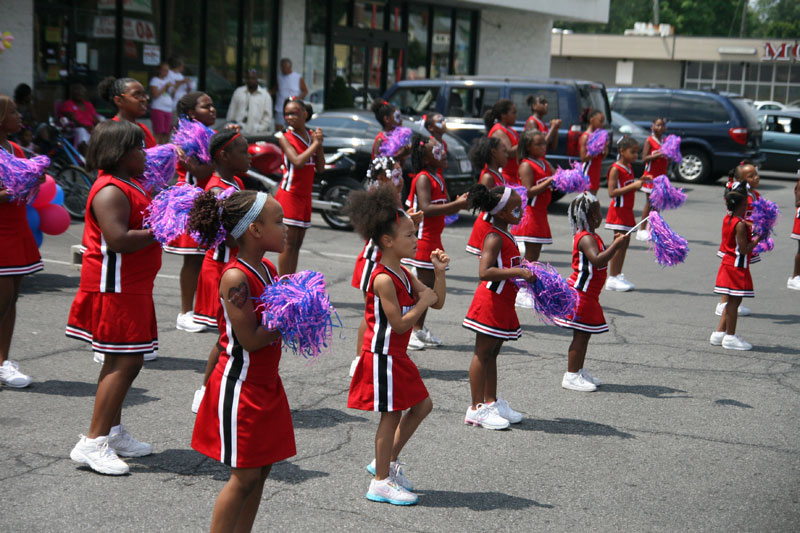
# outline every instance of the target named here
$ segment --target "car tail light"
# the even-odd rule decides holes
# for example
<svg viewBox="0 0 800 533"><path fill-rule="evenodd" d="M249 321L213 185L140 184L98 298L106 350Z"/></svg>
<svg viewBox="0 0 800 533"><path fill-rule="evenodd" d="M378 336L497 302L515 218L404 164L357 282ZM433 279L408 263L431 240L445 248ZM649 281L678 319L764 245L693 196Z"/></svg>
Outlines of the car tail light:
<svg viewBox="0 0 800 533"><path fill-rule="evenodd" d="M737 143L742 145L746 145L748 136L748 132L747 128L743 128L733 128L729 129L729 134L733 141Z"/></svg>
<svg viewBox="0 0 800 533"><path fill-rule="evenodd" d="M570 126L568 131L567 140L567 147L566 152L568 156L580 156L579 141L581 133L581 126L577 124Z"/></svg>

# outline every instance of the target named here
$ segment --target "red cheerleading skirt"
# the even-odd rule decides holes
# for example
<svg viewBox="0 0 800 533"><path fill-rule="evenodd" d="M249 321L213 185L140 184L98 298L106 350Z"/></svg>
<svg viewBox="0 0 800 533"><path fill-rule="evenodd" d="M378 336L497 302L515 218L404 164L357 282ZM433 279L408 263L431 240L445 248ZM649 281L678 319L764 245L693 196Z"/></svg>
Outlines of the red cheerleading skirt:
<svg viewBox="0 0 800 533"><path fill-rule="evenodd" d="M217 318L221 307L219 292L219 288L222 272L226 264L221 262L209 259L207 255L202 264L201 271L198 280L197 288L194 307L194 322L213 328L217 328Z"/></svg>
<svg viewBox="0 0 800 533"><path fill-rule="evenodd" d="M34 273L43 269L42 263L39 251L27 221L26 206L13 203L0 204L0 243L0 276L20 276Z"/></svg>
<svg viewBox="0 0 800 533"><path fill-rule="evenodd" d="M754 289L751 274L748 268L740 268L728 264L722 263L719 268L715 284L714 293L732 296L747 297L754 297Z"/></svg>
<svg viewBox="0 0 800 533"><path fill-rule="evenodd" d="M519 224L513 228L511 232L517 242L548 244L552 244L552 237L547 212L542 210L537 210L530 206L526 206L525 214Z"/></svg>
<svg viewBox="0 0 800 533"><path fill-rule="evenodd" d="M472 230L466 246L466 251L471 254L481 256L483 243L487 233L492 229L492 223L484 219L491 216L486 213L481 212L474 222Z"/></svg>
<svg viewBox="0 0 800 533"><path fill-rule="evenodd" d="M565 319L557 318L553 319L556 325L566 328L582 331L594 334L607 332L609 329L604 317L603 310L597 297L592 297L585 293L579 293L578 305L574 315Z"/></svg>
<svg viewBox="0 0 800 533"><path fill-rule="evenodd" d="M199 245L191 236L185 233L163 246L163 250L168 253L179 255L205 255L207 250Z"/></svg>
<svg viewBox="0 0 800 533"><path fill-rule="evenodd" d="M514 299L516 291L503 295L489 290L481 284L476 291L469 309L462 324L464 328L492 337L504 340L516 340L521 337L522 332L516 311ZM510 279L504 283L513 283ZM508 291L508 287L503 290Z"/></svg>
<svg viewBox="0 0 800 533"><path fill-rule="evenodd" d="M417 251L415 257L412 259L406 258L401 260L402 264L407 266L430 270L434 269L433 263L431 261L431 253L437 249L444 250L440 235L434 237L432 236L427 239L421 239L417 241Z"/></svg>
<svg viewBox="0 0 800 533"><path fill-rule="evenodd" d="M274 198L282 205L284 216L283 222L288 226L292 226L306 229L311 227L311 215L312 211L311 200L311 196L299 196L279 188Z"/></svg>
<svg viewBox="0 0 800 533"><path fill-rule="evenodd" d="M627 231L634 227L636 224L635 216L632 208L621 207L617 209L612 203L609 208L606 219L605 228L608 229L620 231Z"/></svg>
<svg viewBox="0 0 800 533"><path fill-rule="evenodd" d="M796 217L794 221L794 223L792 233L790 237L793 239L800 240L800 217Z"/></svg>
<svg viewBox="0 0 800 533"><path fill-rule="evenodd" d="M429 396L418 369L407 354L398 355L378 354L363 350L351 381L347 406L359 410L384 412L401 411L416 405Z"/></svg>
<svg viewBox="0 0 800 533"><path fill-rule="evenodd" d="M94 352L115 355L145 354L158 350L158 334L154 302L151 294L136 294L89 292L79 289L71 306L66 329L66 336L90 343Z"/></svg>

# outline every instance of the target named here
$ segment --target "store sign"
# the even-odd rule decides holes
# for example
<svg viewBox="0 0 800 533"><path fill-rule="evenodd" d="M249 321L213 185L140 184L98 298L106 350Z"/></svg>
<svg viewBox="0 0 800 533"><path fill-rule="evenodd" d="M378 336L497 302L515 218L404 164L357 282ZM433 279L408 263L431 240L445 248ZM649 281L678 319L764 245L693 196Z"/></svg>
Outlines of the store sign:
<svg viewBox="0 0 800 533"><path fill-rule="evenodd" d="M763 61L800 61L800 44L796 43L780 43L764 42L764 54L761 59Z"/></svg>
<svg viewBox="0 0 800 533"><path fill-rule="evenodd" d="M123 9L126 11L146 13L151 14L152 12L152 0L123 0ZM98 9L116 9L117 0L98 0Z"/></svg>
<svg viewBox="0 0 800 533"><path fill-rule="evenodd" d="M155 26L151 22L138 19L134 19L125 17L123 20L123 38L127 40L148 43L157 43ZM98 39L107 38L116 38L115 16L95 16L94 23L93 36Z"/></svg>
<svg viewBox="0 0 800 533"><path fill-rule="evenodd" d="M150 66L158 66L161 62L160 47L157 45L147 44L143 44L143 64Z"/></svg>

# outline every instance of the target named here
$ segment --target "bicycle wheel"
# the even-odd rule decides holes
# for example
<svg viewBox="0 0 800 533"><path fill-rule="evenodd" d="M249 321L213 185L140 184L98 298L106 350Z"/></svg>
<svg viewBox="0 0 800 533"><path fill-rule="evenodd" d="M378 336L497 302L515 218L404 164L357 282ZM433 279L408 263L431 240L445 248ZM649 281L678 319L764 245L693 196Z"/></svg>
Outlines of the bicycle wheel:
<svg viewBox="0 0 800 533"><path fill-rule="evenodd" d="M82 168L75 166L67 166L60 169L55 177L56 182L61 186L64 192L64 207L73 219L83 219L84 217L89 194L93 181L90 175Z"/></svg>

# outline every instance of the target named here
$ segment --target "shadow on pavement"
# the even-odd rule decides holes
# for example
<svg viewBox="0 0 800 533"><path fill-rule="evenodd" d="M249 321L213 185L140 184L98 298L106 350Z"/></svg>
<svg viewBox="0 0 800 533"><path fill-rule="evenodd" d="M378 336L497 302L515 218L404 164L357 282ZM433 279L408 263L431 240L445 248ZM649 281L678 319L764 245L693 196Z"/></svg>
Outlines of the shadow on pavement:
<svg viewBox="0 0 800 533"><path fill-rule="evenodd" d="M462 507L476 511L487 511L499 509L512 510L518 510L533 507L552 509L553 505L540 503L534 500L505 494L498 492L467 492L427 490L418 490L414 492L420 497L418 506L423 507L446 508L458 508Z"/></svg>
<svg viewBox="0 0 800 533"><path fill-rule="evenodd" d="M528 431L535 431L553 434L592 436L615 437L626 439L631 439L636 437L631 434L617 430L611 426L594 422L574 419L558 418L551 420L524 418L520 424L513 425L512 429Z"/></svg>
<svg viewBox="0 0 800 533"><path fill-rule="evenodd" d="M795 325L800 323L800 315L776 314L771 314L755 312L751 312L750 318L761 319L766 319L773 323L777 324L788 325Z"/></svg>
<svg viewBox="0 0 800 533"><path fill-rule="evenodd" d="M204 354L197 354L198 358L184 358L165 356L161 355L154 361L144 363L146 369L151 370L162 370L166 371L177 370L190 370L200 374L204 373L209 346ZM171 347L166 350L174 350L179 347ZM165 348L159 348L160 352ZM202 355L202 359L199 357Z"/></svg>
<svg viewBox="0 0 800 533"><path fill-rule="evenodd" d="M727 406L731 406L749 409L753 409L753 406L731 399L720 399L714 401L715 404L720 405Z"/></svg>
<svg viewBox="0 0 800 533"><path fill-rule="evenodd" d="M64 380L48 380L42 382L34 381L32 385L25 389L20 389L28 393L70 397L94 397L96 392L97 386L96 382L62 381ZM124 406L138 405L160 400L160 398L147 396L148 389L139 388L134 386L129 389L126 397ZM98 373L101 366L97 365Z"/></svg>
<svg viewBox="0 0 800 533"><path fill-rule="evenodd" d="M425 368L419 368L420 374L423 380L432 379L444 381L459 381L466 382L469 378L469 374L468 370L433 370Z"/></svg>
<svg viewBox="0 0 800 533"><path fill-rule="evenodd" d="M639 288L637 287L633 292L639 292L647 294L667 294L674 295L697 296L708 296L709 292L686 291L682 290L678 290L673 288L667 289Z"/></svg>
<svg viewBox="0 0 800 533"><path fill-rule="evenodd" d="M331 474L327 472L312 470L305 470L293 463L284 461L273 465L268 480L273 480L291 484L299 484L314 478L327 477Z"/></svg>
<svg viewBox="0 0 800 533"><path fill-rule="evenodd" d="M644 315L629 312L621 310L621 309L603 305L603 311L608 313L612 315L626 317L644 318Z"/></svg>
<svg viewBox="0 0 800 533"><path fill-rule="evenodd" d="M52 292L61 289L74 289L76 293L80 283L80 276L67 276L59 274L45 273L37 273L37 274L27 277L22 284L20 292L20 298L22 298L27 294L36 294Z"/></svg>
<svg viewBox="0 0 800 533"><path fill-rule="evenodd" d="M676 393L685 393L685 391L664 386L654 385L633 385L611 384L601 384L599 392L613 393L636 394L649 398L663 399L682 398L692 398L687 394L676 396L666 396Z"/></svg>
<svg viewBox="0 0 800 533"><path fill-rule="evenodd" d="M367 418L352 415L342 411L330 408L318 408L320 409L298 410L292 410L292 420L295 429L307 429L330 428L342 423L359 422L368 422Z"/></svg>

